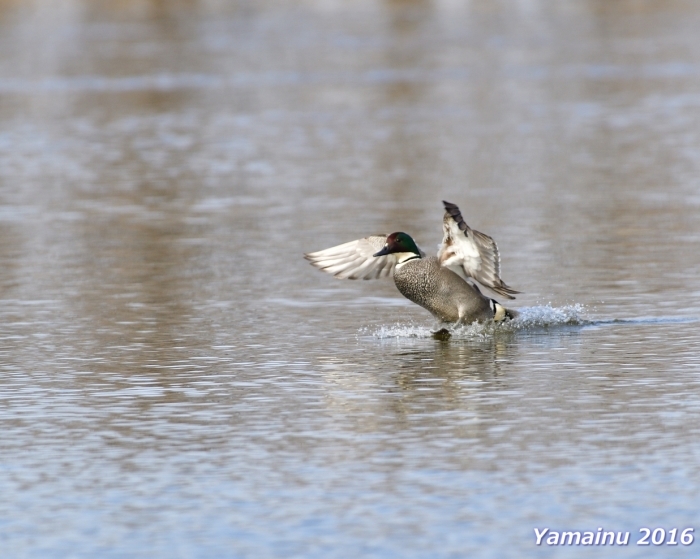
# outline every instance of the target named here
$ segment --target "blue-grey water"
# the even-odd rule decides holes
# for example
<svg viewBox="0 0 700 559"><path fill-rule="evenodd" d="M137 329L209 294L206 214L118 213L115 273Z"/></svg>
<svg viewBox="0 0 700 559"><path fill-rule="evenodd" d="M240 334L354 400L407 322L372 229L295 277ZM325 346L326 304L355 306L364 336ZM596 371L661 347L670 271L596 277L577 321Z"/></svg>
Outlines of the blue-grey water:
<svg viewBox="0 0 700 559"><path fill-rule="evenodd" d="M552 1L172 1L2 0L0 15L0 557L13 559L116 558L365 558L698 557L700 544L637 546L641 528L700 532L700 6L684 0ZM514 303L524 318L504 328L464 328L447 341L433 340L431 315L401 297L391 282L340 282L310 267L301 254L376 233L406 230L430 254L441 239L442 199L458 203L468 224L498 240L505 282L523 292ZM627 546L536 546L535 530L631 532Z"/></svg>

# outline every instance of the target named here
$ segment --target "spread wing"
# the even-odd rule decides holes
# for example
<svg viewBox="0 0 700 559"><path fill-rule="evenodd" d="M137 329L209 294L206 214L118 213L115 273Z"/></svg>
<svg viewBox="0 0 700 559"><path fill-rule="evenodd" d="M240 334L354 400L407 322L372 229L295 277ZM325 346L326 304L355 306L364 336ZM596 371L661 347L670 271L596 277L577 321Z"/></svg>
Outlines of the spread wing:
<svg viewBox="0 0 700 559"><path fill-rule="evenodd" d="M372 279L392 277L398 259L395 253L376 257L372 256L385 246L387 235L373 235L319 251L305 254L304 256L315 267L340 279Z"/></svg>
<svg viewBox="0 0 700 559"><path fill-rule="evenodd" d="M459 208L454 204L443 201L446 211L443 222L444 237L438 253L438 258L442 265L450 269L465 279L472 278L484 286L510 299L514 299L514 294L519 293L508 286L500 277L500 256L496 242L489 236L470 228L462 218Z"/></svg>

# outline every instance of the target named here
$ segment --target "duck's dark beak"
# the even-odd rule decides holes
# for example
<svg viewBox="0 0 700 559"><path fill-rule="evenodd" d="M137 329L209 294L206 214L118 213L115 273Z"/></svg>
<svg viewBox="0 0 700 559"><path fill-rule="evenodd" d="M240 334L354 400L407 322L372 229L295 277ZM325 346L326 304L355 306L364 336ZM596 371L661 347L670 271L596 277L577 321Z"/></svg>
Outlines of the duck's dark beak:
<svg viewBox="0 0 700 559"><path fill-rule="evenodd" d="M379 251L373 255L375 257L382 256L390 253L390 250L388 244L387 244Z"/></svg>

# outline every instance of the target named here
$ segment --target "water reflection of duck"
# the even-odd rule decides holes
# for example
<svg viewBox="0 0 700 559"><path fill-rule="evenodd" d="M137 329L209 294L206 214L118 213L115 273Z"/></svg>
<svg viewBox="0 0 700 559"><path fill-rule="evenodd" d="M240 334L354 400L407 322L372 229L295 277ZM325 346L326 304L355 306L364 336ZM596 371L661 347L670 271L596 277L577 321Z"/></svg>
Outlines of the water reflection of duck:
<svg viewBox="0 0 700 559"><path fill-rule="evenodd" d="M470 228L463 219L457 206L448 202L443 202L446 211L443 221L444 236L436 257L427 257L410 236L402 232L371 236L305 255L312 265L341 279L375 279L393 276L396 286L405 297L424 308L441 321L451 323L467 323L491 320L498 322L516 317L517 312L506 308L496 301L483 295L476 282L510 299L518 292L509 287L500 277L500 256L496 243L491 237Z"/></svg>

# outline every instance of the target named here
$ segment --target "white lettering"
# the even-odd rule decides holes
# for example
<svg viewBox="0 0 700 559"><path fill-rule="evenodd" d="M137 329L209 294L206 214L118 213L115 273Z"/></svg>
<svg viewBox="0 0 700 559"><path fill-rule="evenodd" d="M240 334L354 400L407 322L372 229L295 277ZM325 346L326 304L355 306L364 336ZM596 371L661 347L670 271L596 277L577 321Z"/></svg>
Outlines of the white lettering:
<svg viewBox="0 0 700 559"><path fill-rule="evenodd" d="M575 545L580 545L581 536L581 532L562 532L560 545L566 545L566 539L568 536L568 545L574 545L574 537L576 538Z"/></svg>
<svg viewBox="0 0 700 559"><path fill-rule="evenodd" d="M630 540L630 532L624 532L604 531L604 528L599 527L596 532L566 531L559 532L550 530L549 528L534 528L536 540L536 545L541 546L543 543L549 546L573 546L608 545L612 546L617 545L628 545Z"/></svg>
<svg viewBox="0 0 700 559"><path fill-rule="evenodd" d="M534 528L535 533L536 537L536 545L541 545L542 539L549 530L548 528L544 528L541 533L539 532L537 528Z"/></svg>

